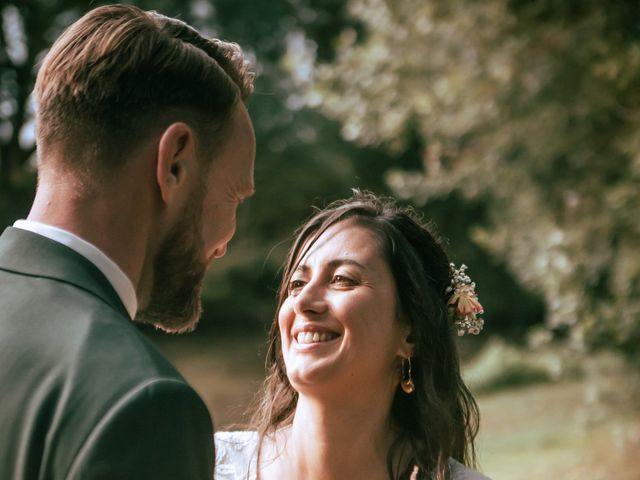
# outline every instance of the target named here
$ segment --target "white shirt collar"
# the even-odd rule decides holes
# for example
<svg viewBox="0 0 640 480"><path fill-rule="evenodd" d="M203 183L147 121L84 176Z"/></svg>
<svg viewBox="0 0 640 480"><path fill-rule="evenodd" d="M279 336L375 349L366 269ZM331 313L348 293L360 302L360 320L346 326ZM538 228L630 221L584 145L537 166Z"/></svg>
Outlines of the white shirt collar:
<svg viewBox="0 0 640 480"><path fill-rule="evenodd" d="M13 225L13 227L33 232L69 247L92 262L105 276L121 299L132 320L135 316L137 311L137 296L133 285L131 281L115 262L95 246L70 232L56 227L35 221L25 220L17 220Z"/></svg>

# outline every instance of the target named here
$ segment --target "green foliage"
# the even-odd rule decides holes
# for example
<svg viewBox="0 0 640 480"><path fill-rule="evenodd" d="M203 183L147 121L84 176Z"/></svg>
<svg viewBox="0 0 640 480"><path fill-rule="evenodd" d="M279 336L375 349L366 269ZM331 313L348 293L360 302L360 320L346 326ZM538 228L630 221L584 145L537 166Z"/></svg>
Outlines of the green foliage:
<svg viewBox="0 0 640 480"><path fill-rule="evenodd" d="M398 195L420 205L457 193L486 207L487 221L470 229L472 238L509 268L522 283L545 298L548 327L558 333L568 332L572 341L583 346L613 345L630 350L640 339L640 173L640 30L637 25L640 4L630 1L571 1L441 0L431 1L349 0L349 12L366 27L364 36L346 28L341 35L335 62L317 64L307 97L308 103L341 121L344 138L366 145L385 145L392 153L405 149L408 131L417 131L423 140L422 167L412 171L391 169L386 181Z"/></svg>
<svg viewBox="0 0 640 480"><path fill-rule="evenodd" d="M526 386L537 383L544 383L579 379L584 375L580 357L551 345L531 349L527 347L516 347L494 337L488 341L470 364L464 371L464 379L474 392L481 393Z"/></svg>

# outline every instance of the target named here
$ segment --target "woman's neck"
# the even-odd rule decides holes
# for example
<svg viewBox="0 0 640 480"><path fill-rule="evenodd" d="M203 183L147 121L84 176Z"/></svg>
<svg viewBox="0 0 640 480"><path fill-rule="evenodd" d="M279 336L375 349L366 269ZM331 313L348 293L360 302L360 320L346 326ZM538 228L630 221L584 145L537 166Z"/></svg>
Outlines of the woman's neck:
<svg viewBox="0 0 640 480"><path fill-rule="evenodd" d="M392 398L378 398L364 402L349 402L349 399L342 398L338 401L330 402L300 395L291 426L279 432L271 443L270 452L263 456L261 480L272 478L293 478L313 480L326 480L352 478L388 479L387 466L387 459L390 447L397 436L392 427L389 415Z"/></svg>

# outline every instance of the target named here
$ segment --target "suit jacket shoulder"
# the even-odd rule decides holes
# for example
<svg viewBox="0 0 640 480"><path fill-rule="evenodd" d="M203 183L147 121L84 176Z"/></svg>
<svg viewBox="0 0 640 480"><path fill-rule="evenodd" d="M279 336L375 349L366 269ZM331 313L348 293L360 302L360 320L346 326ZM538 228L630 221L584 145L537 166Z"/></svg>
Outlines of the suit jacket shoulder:
<svg viewBox="0 0 640 480"><path fill-rule="evenodd" d="M210 417L202 401L176 370L132 324L119 298L109 283L92 263L64 246L33 233L9 229L0 238L0 365L0 405L0 478L156 478L175 478L176 468L191 473L190 478L209 478L213 465L212 427ZM170 457L175 467L170 470L166 464Z"/></svg>

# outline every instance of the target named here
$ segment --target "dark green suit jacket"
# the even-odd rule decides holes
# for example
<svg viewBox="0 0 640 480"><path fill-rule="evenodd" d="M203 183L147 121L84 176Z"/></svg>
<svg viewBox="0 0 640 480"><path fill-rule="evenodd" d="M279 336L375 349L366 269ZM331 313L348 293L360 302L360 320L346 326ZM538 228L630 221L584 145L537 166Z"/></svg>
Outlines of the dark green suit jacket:
<svg viewBox="0 0 640 480"><path fill-rule="evenodd" d="M154 479L212 479L214 453L211 419L203 402L175 369L132 324L120 299L102 273L87 259L65 246L33 233L9 227L0 237L0 480L93 479Z"/></svg>

